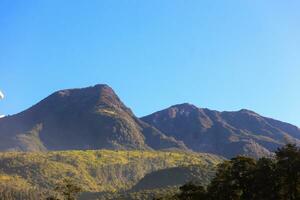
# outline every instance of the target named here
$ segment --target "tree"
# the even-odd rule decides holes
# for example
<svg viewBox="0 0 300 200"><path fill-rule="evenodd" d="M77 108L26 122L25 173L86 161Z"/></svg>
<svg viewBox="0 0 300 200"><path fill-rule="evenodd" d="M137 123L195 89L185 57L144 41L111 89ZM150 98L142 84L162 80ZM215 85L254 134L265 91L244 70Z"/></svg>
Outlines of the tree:
<svg viewBox="0 0 300 200"><path fill-rule="evenodd" d="M238 156L222 163L218 167L215 177L207 187L207 191L203 186L189 183L180 188L181 192L176 198L187 200L256 200L300 200L300 148L292 144L287 144L287 145L277 150L275 158L261 158L257 161L251 158L242 156Z"/></svg>
<svg viewBox="0 0 300 200"><path fill-rule="evenodd" d="M70 179L64 179L63 182L56 187L55 190L59 193L64 197L64 200L75 200L76 198L82 190L83 189L76 184Z"/></svg>
<svg viewBox="0 0 300 200"><path fill-rule="evenodd" d="M247 157L241 156L237 156L239 157L234 158L231 160L232 164L232 168L231 175L232 180L235 184L235 188L236 188L241 191L241 194L240 199L245 200L251 200L255 198L253 198L254 190L254 183L253 185L254 179L254 173L253 173L256 168L256 162L254 159Z"/></svg>
<svg viewBox="0 0 300 200"><path fill-rule="evenodd" d="M211 199L218 200L238 200L242 199L245 200L249 200L253 198L253 179L254 181L253 172L255 168L256 164L254 159L241 156L237 156L239 157L234 158L229 161L226 161L219 166L217 171L216 176L212 181L208 188L208 193Z"/></svg>
<svg viewBox="0 0 300 200"><path fill-rule="evenodd" d="M195 200L193 199L202 200L206 200L207 198L207 192L205 188L201 185L200 185L193 183L188 183L180 187L180 189L181 193L178 195L178 199L183 200Z"/></svg>
<svg viewBox="0 0 300 200"><path fill-rule="evenodd" d="M213 179L208 187L208 192L210 199L221 200L226 200L228 199L237 200L239 196L240 195L235 192L235 189L231 180L231 175L232 163L229 161L224 161L223 163L218 166L217 172L215 178Z"/></svg>
<svg viewBox="0 0 300 200"><path fill-rule="evenodd" d="M299 148L292 144L289 144L281 148L276 151L277 167L277 174L279 183L280 191L279 189L281 199L288 200L296 200L300 199L300 152Z"/></svg>
<svg viewBox="0 0 300 200"><path fill-rule="evenodd" d="M255 200L270 200L279 199L278 193L278 189L279 187L277 178L276 173L276 163L274 159L268 158L262 158L257 161L257 163L256 168L253 175L254 176L253 189L253 195Z"/></svg>

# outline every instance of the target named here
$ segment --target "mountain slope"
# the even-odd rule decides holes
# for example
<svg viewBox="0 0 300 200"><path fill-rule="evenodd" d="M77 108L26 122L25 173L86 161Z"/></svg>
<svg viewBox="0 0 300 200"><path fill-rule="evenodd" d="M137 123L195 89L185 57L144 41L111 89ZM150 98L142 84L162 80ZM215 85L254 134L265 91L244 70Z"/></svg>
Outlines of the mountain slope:
<svg viewBox="0 0 300 200"><path fill-rule="evenodd" d="M208 184L212 178L215 174L215 170L211 168L205 168L200 166L194 165L196 166L183 166L164 169L159 170L152 172L148 174L137 183L132 189L132 191L150 190L164 188L177 186L178 187L183 185L189 182L199 182L204 185Z"/></svg>
<svg viewBox="0 0 300 200"><path fill-rule="evenodd" d="M0 150L42 151L47 150L97 149L156 149L173 148L186 149L183 143L177 141L173 138L166 136L156 129L135 117L131 110L124 105L119 98L109 86L105 85L98 85L88 88L64 90L56 92L32 107L18 114L0 119Z"/></svg>
<svg viewBox="0 0 300 200"><path fill-rule="evenodd" d="M70 178L82 187L84 192L112 192L129 189L147 174L157 170L185 165L196 165L204 169L211 170L215 169L216 165L223 161L221 157L209 154L176 152L148 151L123 151L101 150L90 150L86 151L62 151L40 152L4 152L0 153L0 177L11 177L10 179L6 179L1 183L10 182L12 178L18 184L33 186L43 189L54 189L55 185L65 178Z"/></svg>
<svg viewBox="0 0 300 200"><path fill-rule="evenodd" d="M205 167L201 165L191 165L189 166L187 162L185 166L180 166L163 169L151 172L147 174L133 187L129 190L116 193L110 193L106 192L98 193L85 193L81 196L80 200L90 200L94 199L101 200L148 200L159 199L162 197L170 196L170 198L176 194L179 193L179 187L187 183L191 182L196 183L200 183L203 185L207 185L215 175L215 170L214 165Z"/></svg>
<svg viewBox="0 0 300 200"><path fill-rule="evenodd" d="M300 144L300 129L295 126L282 122L261 116L249 110L242 110L235 112L220 112L207 109L202 109L190 104L179 104L140 119L152 125L167 135L175 138L184 142L187 147L198 152L207 152L222 155L229 158L239 154L242 154L254 157L268 156L273 151L280 146L288 142Z"/></svg>

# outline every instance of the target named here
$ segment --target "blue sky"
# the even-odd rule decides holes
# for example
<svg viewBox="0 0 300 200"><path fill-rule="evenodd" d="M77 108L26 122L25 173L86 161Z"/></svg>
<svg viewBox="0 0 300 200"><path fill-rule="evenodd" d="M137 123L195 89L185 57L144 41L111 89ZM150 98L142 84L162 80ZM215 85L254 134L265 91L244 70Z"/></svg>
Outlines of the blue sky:
<svg viewBox="0 0 300 200"><path fill-rule="evenodd" d="M36 1L30 0L1 0L0 5L0 89L6 94L6 98L0 102L0 114L13 114L21 111L36 103L58 89L90 86L99 83L108 83L121 98L139 117L178 103L188 102L198 106L219 110L238 110L242 108L250 109L264 115L292 123L300 126L300 91L300 2L295 0L288 1L260 0L222 0L216 1L180 0L153 0L149 1L131 0L91 0L87 1L55 0Z"/></svg>

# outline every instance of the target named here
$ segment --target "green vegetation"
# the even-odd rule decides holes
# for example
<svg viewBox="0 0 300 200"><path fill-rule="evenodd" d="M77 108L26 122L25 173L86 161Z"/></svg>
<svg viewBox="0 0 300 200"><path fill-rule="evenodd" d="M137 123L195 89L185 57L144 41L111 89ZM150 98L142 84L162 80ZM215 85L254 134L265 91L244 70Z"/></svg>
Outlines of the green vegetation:
<svg viewBox="0 0 300 200"><path fill-rule="evenodd" d="M64 179L62 182L57 185L54 191L55 192L54 194L47 197L47 200L62 200L60 199L69 200L76 200L82 190L83 189L76 184L69 178L68 179Z"/></svg>
<svg viewBox="0 0 300 200"><path fill-rule="evenodd" d="M119 193L106 193L90 195L86 195L81 196L84 197L79 199L81 200L89 200L93 199L100 200L152 200L155 198L164 197L168 196L171 197L177 193L178 191L179 193L178 187L168 187L166 188L155 189L149 190L144 190L136 192L128 191L123 192Z"/></svg>
<svg viewBox="0 0 300 200"><path fill-rule="evenodd" d="M0 153L0 169L2 188L9 185L16 186L10 188L23 188L27 190L37 190L41 191L48 190L53 190L66 178L70 178L74 184L78 185L85 192L116 192L128 190L147 174L157 170L180 166L197 165L206 169L212 169L223 160L221 157L209 154L202 154L182 152L146 151L133 151L90 150L86 151L65 151L43 152L28 153L20 152L8 152Z"/></svg>
<svg viewBox="0 0 300 200"><path fill-rule="evenodd" d="M77 151L34 153L0 153L0 199L9 200L35 200L39 199L56 200L75 200L82 190L79 200L154 200L275 200L300 200L300 148L289 144L277 150L273 158L262 158L258 160L243 156L239 156L225 161L219 157L208 154L202 154L178 152L134 151L111 151L107 150L91 151ZM190 180L179 188L177 185Z"/></svg>
<svg viewBox="0 0 300 200"><path fill-rule="evenodd" d="M24 179L16 175L11 175L11 176L4 174L0 174L0 199L3 200L34 200L43 199L44 195L48 195L51 191L47 191L34 187L30 184Z"/></svg>
<svg viewBox="0 0 300 200"><path fill-rule="evenodd" d="M179 187L183 184L190 182L197 183L208 184L215 174L215 168L204 168L199 165L194 165L190 166L173 167L152 172L148 174L137 183L134 187L127 191L116 193L90 193L82 195L82 199L114 200L153 200L153 198L163 197L167 195L171 197L179 191Z"/></svg>
<svg viewBox="0 0 300 200"><path fill-rule="evenodd" d="M180 188L181 192L175 196L160 198L166 200L229 200L300 200L300 148L289 144L277 150L275 158L262 158L257 161L251 158L240 156L234 158L219 165L215 178L211 182L207 187L191 183L185 185Z"/></svg>
<svg viewBox="0 0 300 200"><path fill-rule="evenodd" d="M186 183L191 182L199 182L204 185L207 185L211 181L215 174L216 170L215 168L203 168L202 166L196 165L192 165L190 166L180 167L176 167L159 170L148 174L137 183L131 190L134 191L151 190L164 188L171 187L178 187Z"/></svg>

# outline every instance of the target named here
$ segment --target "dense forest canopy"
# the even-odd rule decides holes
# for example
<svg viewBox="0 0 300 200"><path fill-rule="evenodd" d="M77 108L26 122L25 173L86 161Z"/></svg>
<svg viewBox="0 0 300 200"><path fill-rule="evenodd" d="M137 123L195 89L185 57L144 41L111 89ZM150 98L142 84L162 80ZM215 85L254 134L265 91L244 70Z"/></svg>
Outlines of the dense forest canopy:
<svg viewBox="0 0 300 200"><path fill-rule="evenodd" d="M200 182L190 182L180 187L179 190L175 187L171 188L159 188L151 190L112 192L103 193L102 195L88 196L80 195L82 199L101 199L138 200L154 199L159 200L296 200L300 199L300 148L295 145L289 144L276 151L274 157L255 159L243 156L238 156L230 160L226 160L218 165L215 176L208 185L204 185ZM9 185L2 182L12 177L1 175L0 199L9 200L17 199L18 200L34 200L38 199L59 200L72 200L77 198L82 189L79 182L73 181L77 179L64 179L52 187L52 190L47 190L35 187L31 187L28 183L19 177L15 177L18 181ZM160 179L156 179L154 184L159 184Z"/></svg>
<svg viewBox="0 0 300 200"><path fill-rule="evenodd" d="M215 177L207 187L200 184L189 183L181 187L180 188L181 192L175 196L162 198L160 199L197 200L300 200L300 149L295 145L289 144L277 150L274 158L262 158L258 160L251 158L242 156L238 156L222 163L219 166Z"/></svg>

